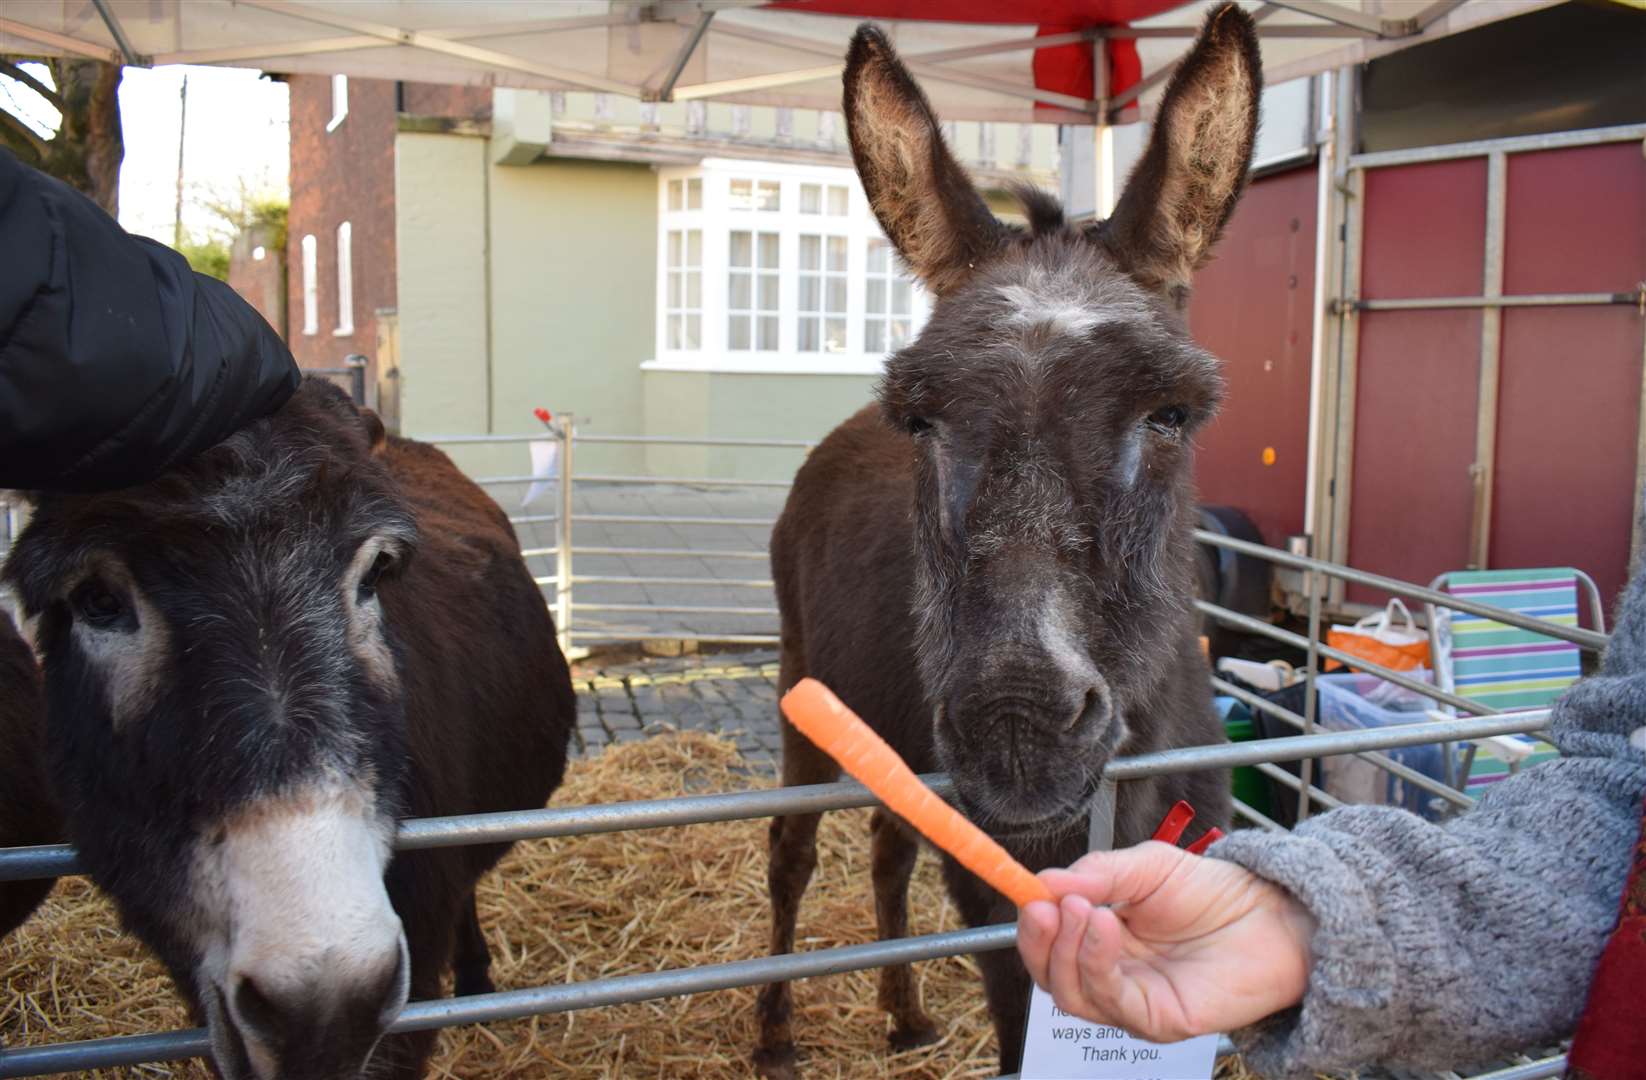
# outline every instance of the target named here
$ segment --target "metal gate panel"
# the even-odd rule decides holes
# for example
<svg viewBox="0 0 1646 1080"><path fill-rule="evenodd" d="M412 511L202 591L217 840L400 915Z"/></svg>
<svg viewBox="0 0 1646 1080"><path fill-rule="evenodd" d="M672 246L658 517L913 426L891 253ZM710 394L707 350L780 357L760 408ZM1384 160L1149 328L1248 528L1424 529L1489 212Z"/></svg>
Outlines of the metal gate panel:
<svg viewBox="0 0 1646 1080"><path fill-rule="evenodd" d="M1197 480L1203 502L1239 507L1251 517L1269 543L1280 546L1288 535L1303 533L1307 476L1316 223L1317 171L1312 165L1254 180L1228 226L1214 261L1196 276L1189 320L1194 338L1222 360L1228 390L1222 412L1198 439Z"/></svg>
<svg viewBox="0 0 1646 1080"><path fill-rule="evenodd" d="M1356 463L1348 545L1351 560L1374 573L1425 581L1443 571L1467 566L1471 519L1482 312L1465 310L1384 310L1360 312L1352 452ZM1486 161L1473 159L1370 170L1365 179L1361 297L1371 300L1478 294L1481 289L1487 179ZM1349 600L1378 602L1382 596L1354 585L1347 592Z"/></svg>
<svg viewBox="0 0 1646 1080"><path fill-rule="evenodd" d="M1646 155L1639 140L1508 155L1504 289L1505 294L1615 293L1634 290L1646 272Z"/></svg>

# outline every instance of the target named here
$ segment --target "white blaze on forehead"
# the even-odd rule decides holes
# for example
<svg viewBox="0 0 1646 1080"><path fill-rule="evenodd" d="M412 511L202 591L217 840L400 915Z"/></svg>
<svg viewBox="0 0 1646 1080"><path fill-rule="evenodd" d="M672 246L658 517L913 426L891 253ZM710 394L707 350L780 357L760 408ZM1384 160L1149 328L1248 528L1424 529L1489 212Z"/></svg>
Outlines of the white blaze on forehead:
<svg viewBox="0 0 1646 1080"><path fill-rule="evenodd" d="M1109 320L1103 311L1085 302L1085 298L1063 292L1045 292L1026 284L1000 286L998 293L1009 306L1008 319L1011 324L1025 329L1045 325L1067 336L1083 336Z"/></svg>
<svg viewBox="0 0 1646 1080"><path fill-rule="evenodd" d="M402 926L387 896L383 878L391 853L393 823L381 819L364 790L338 782L252 803L224 824L220 838L202 838L193 870L192 897L214 932L206 944L203 974L227 996L238 979L250 977L266 995L318 1000L347 994L361 983L381 979L402 954Z"/></svg>

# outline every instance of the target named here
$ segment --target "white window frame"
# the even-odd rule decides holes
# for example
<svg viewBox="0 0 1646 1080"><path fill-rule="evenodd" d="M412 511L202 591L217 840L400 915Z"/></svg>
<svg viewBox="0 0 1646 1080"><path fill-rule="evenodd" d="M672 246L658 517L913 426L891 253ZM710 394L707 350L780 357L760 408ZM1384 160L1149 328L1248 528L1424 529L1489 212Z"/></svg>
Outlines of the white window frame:
<svg viewBox="0 0 1646 1080"><path fill-rule="evenodd" d="M342 124L348 113L348 76L341 74L334 74L331 78L332 115L326 127L328 133L334 131Z"/></svg>
<svg viewBox="0 0 1646 1080"><path fill-rule="evenodd" d="M352 279L352 224L346 221L337 226L336 234L338 321L333 336L349 336L354 333Z"/></svg>
<svg viewBox="0 0 1646 1080"><path fill-rule="evenodd" d="M644 370L779 374L877 374L884 370L885 355L864 352L867 241L883 236L851 169L708 158L699 166L665 167L659 171L657 202L659 218L655 281L656 299L655 358L641 364ZM780 249L779 306L779 341L777 350L733 350L728 347L730 234L741 230L778 233ZM847 338L844 352L803 352L799 350L800 235L846 236L847 240ZM668 348L668 236L671 231L699 229L702 236L702 333L698 350ZM779 183L779 210L731 209L730 184L732 179ZM696 209L670 209L670 181L701 179L702 205ZM916 335L930 313L930 296L915 282L912 327ZM801 184L822 184L821 213L800 213ZM848 193L848 213L843 216L829 214L827 187L844 186Z"/></svg>
<svg viewBox="0 0 1646 1080"><path fill-rule="evenodd" d="M317 241L313 234L303 235L300 243L301 259L303 313L303 334L312 336L318 333Z"/></svg>

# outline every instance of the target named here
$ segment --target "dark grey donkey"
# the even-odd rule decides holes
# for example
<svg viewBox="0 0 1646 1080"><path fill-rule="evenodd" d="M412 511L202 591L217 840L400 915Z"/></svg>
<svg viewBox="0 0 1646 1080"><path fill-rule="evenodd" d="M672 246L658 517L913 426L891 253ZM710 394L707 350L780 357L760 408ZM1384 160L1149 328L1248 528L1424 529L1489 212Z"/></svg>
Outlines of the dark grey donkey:
<svg viewBox="0 0 1646 1080"><path fill-rule="evenodd" d="M847 57L844 106L856 168L883 229L937 301L921 338L890 359L878 401L834 430L799 472L770 549L782 616L782 686L816 676L871 722L917 770L952 774L963 809L1032 869L1070 863L1085 850L1088 813L1110 757L1220 741L1194 619L1192 436L1215 412L1222 388L1218 363L1189 339L1185 314L1192 274L1208 257L1247 180L1261 85L1256 31L1238 7L1217 8L1169 85L1149 147L1111 218L1095 227L1070 228L1049 196L1025 192L1026 230L997 222L946 148L930 105L878 29L861 27ZM1170 776L1120 785L1115 843L1144 841L1175 799L1193 802L1202 827L1228 820L1227 773ZM792 950L799 902L815 865L816 814L774 819L769 839L773 953ZM899 820L878 812L872 820L872 871L880 936L904 936L915 840ZM1015 1069L1021 1053L1029 979L1013 951L978 956L1005 1069ZM760 995L757 1064L765 1076L795 1075L790 987L773 983ZM882 971L879 1003L893 1015L892 1046L915 1046L936 1038L907 966ZM1013 920L1010 903L946 860L946 881L964 919L973 926ZM785 725L783 779L789 785L833 781L836 765Z"/></svg>

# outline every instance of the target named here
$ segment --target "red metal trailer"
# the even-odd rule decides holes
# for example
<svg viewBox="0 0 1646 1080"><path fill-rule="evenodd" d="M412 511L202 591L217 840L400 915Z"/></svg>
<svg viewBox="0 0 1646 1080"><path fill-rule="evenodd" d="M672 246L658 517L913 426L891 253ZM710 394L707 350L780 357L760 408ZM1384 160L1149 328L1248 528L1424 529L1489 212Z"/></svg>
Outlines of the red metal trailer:
<svg viewBox="0 0 1646 1080"><path fill-rule="evenodd" d="M1378 573L1421 582L1447 570L1572 565L1589 572L1612 597L1627 578L1642 478L1646 373L1646 125L1633 125L1349 156L1328 142L1317 162L1257 179L1230 226L1219 259L1201 275L1191 318L1196 336L1226 361L1231 390L1224 414L1203 437L1200 479L1203 501L1244 508L1272 545L1308 533L1316 554ZM1349 589L1344 601L1376 601L1375 594Z"/></svg>

